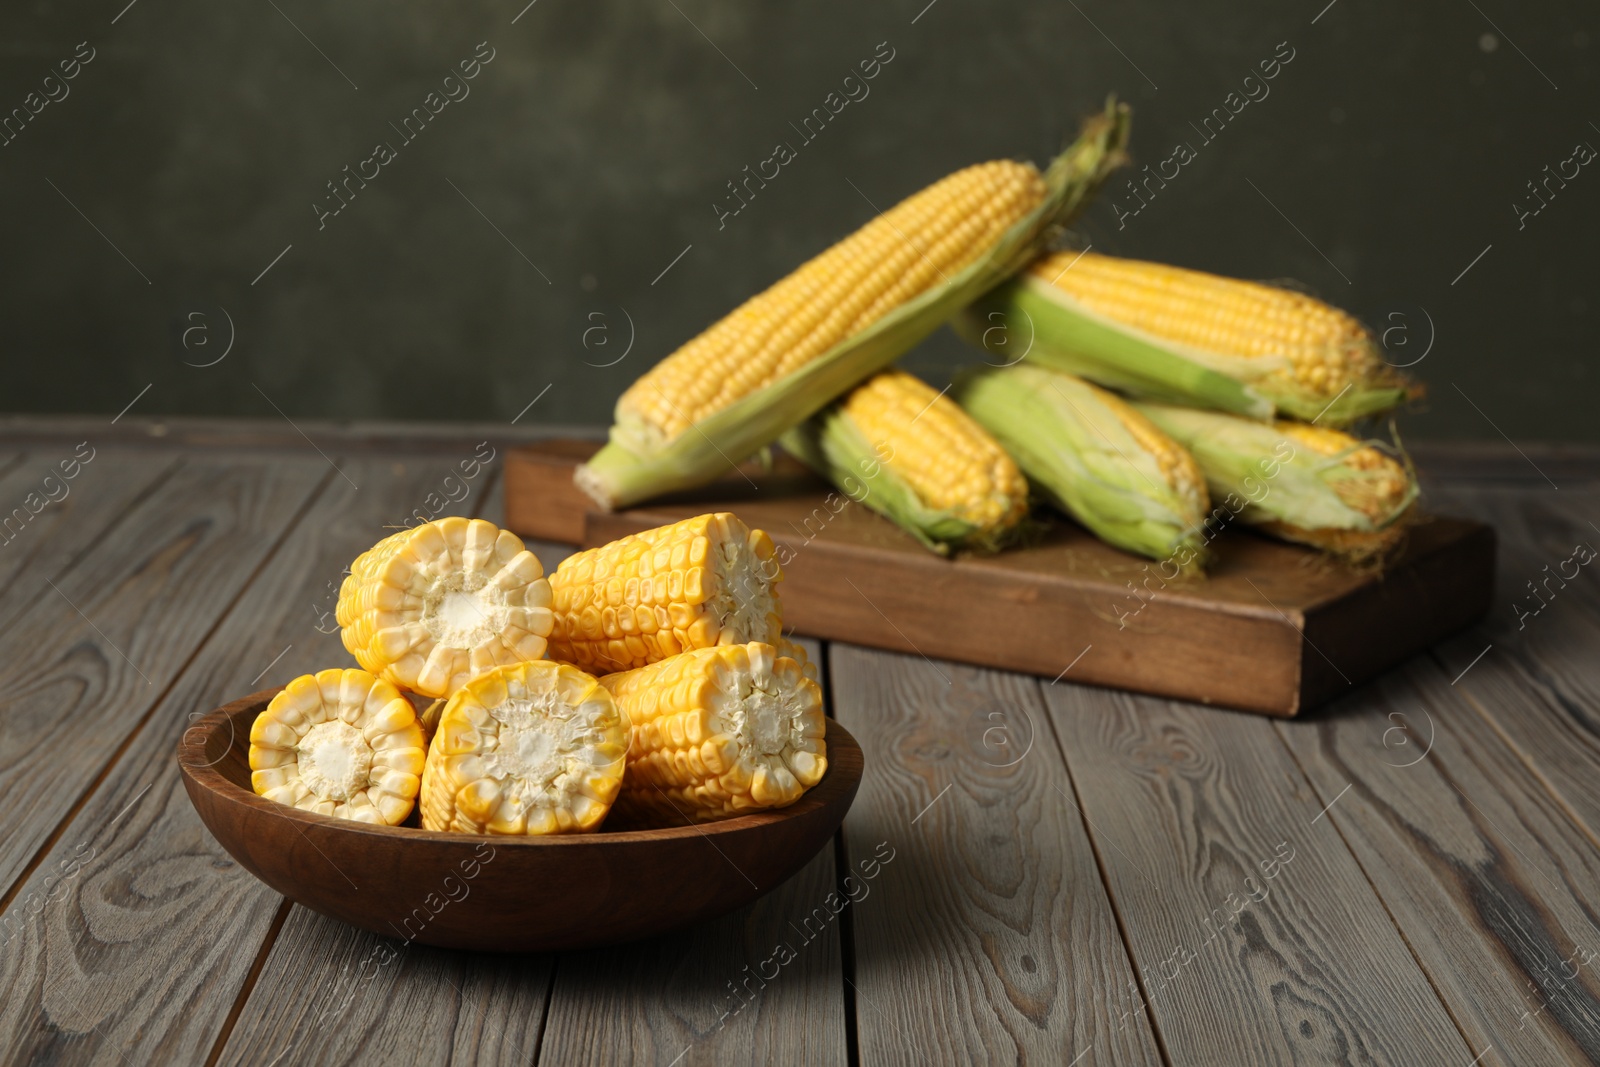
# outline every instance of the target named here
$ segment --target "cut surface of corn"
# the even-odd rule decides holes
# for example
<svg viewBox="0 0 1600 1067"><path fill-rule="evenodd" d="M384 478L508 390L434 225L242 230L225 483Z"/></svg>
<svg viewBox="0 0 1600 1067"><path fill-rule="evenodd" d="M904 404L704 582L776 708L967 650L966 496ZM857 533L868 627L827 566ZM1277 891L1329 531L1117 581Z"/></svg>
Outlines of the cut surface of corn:
<svg viewBox="0 0 1600 1067"><path fill-rule="evenodd" d="M1111 545L1157 559L1168 559L1184 548L1188 559L1198 563L1202 529L1208 502L1203 477L1189 454L1121 399L1072 375L1025 363L1005 368L982 368L958 378L952 393L957 402L1002 443L1031 481L1059 507Z"/></svg>
<svg viewBox="0 0 1600 1067"><path fill-rule="evenodd" d="M549 656L600 674L636 668L691 649L756 641L776 642L782 630L781 613L776 586L783 577L772 540L764 531L751 529L731 512L706 514L636 534L565 558L551 577L555 620Z"/></svg>
<svg viewBox="0 0 1600 1067"><path fill-rule="evenodd" d="M1394 406L1406 397L1406 380L1384 363L1372 334L1350 314L1299 292L1162 264L1115 258L1086 251L1053 253L1040 259L1018 278L974 306L957 324L964 336L997 355L1026 347L1026 358L1153 400L1201 406L1262 419L1276 411L1337 426Z"/></svg>
<svg viewBox="0 0 1600 1067"><path fill-rule="evenodd" d="M605 507L623 506L653 495L705 483L798 424L858 382L885 367L960 308L1028 262L1122 160L1128 124L1127 108L1108 103L1107 112L1088 123L1083 136L1042 175L1031 165L1007 161L986 163L957 172L902 202L745 304L648 371L620 397L609 444L576 471L577 483Z"/></svg>
<svg viewBox="0 0 1600 1067"><path fill-rule="evenodd" d="M827 767L822 691L794 659L776 656L772 644L753 643L695 650L636 670L608 675L601 679L632 726L627 773L616 811L630 825L672 825L723 818L791 804L823 777Z"/></svg>
<svg viewBox="0 0 1600 1067"><path fill-rule="evenodd" d="M622 786L628 737L625 722L608 692L591 676L569 665L538 661L497 668L470 680L450 699L428 752L421 793L424 829L480 834L541 835L598 830Z"/></svg>
<svg viewBox="0 0 1600 1067"><path fill-rule="evenodd" d="M407 818L415 803L424 762L424 738L413 707L393 685L360 669L331 670L296 678L274 697L251 727L249 757L254 791L268 800L331 817L383 825L397 825Z"/></svg>
<svg viewBox="0 0 1600 1067"><path fill-rule="evenodd" d="M449 517L393 534L356 559L341 588L336 614L345 647L363 667L393 683L433 698L448 697L467 681L495 667L542 657L553 623L550 588L538 559L516 536L484 520Z"/></svg>
<svg viewBox="0 0 1600 1067"><path fill-rule="evenodd" d="M1288 540L1309 544L1350 557L1368 557L1390 549L1403 531L1402 519L1419 494L1415 476L1408 463L1375 445L1338 430L1285 420L1264 424L1215 412L1147 403L1136 405L1158 426L1192 451L1222 512Z"/></svg>
<svg viewBox="0 0 1600 1067"><path fill-rule="evenodd" d="M839 487L847 496L892 519L930 549L943 554L960 546L994 551L1027 513L1027 483L1020 470L996 440L946 396L904 371L888 370L868 379L836 403L779 439L785 448Z"/></svg>

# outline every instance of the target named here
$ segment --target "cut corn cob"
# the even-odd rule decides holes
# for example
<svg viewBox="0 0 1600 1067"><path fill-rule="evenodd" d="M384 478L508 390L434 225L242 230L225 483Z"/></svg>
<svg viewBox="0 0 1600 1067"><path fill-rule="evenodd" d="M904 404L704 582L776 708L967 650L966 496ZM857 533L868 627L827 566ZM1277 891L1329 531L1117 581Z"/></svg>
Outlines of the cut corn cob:
<svg viewBox="0 0 1600 1067"><path fill-rule="evenodd" d="M470 680L450 699L428 753L422 788L422 820L424 829L499 835L541 835L598 830L621 787L628 741L627 727L611 696L593 677L565 664L537 661L500 667Z"/></svg>
<svg viewBox="0 0 1600 1067"><path fill-rule="evenodd" d="M1341 431L1284 420L1264 424L1218 413L1147 403L1137 405L1157 425L1191 450L1219 504L1214 521L1231 515L1284 539L1304 543L1356 559L1380 557L1398 543L1406 524L1402 519L1419 493L1410 464Z"/></svg>
<svg viewBox="0 0 1600 1067"><path fill-rule="evenodd" d="M255 720L251 728L249 756L253 791L269 800L336 818L396 826L412 812L424 763L424 739L412 706L393 685L361 669L333 670L294 678Z"/></svg>
<svg viewBox="0 0 1600 1067"><path fill-rule="evenodd" d="M952 395L966 411L998 438L1029 478L1054 503L1109 544L1159 560L1182 556L1179 569L1188 570L1200 560L1202 526L1208 505L1205 486L1191 456L1120 399L1074 376L1024 363L1006 368L981 368L958 379Z"/></svg>
<svg viewBox="0 0 1600 1067"><path fill-rule="evenodd" d="M962 411L956 403L904 371L887 370L862 383L838 402L779 439L785 448L831 481L851 498L892 519L930 549L941 554L962 546L992 552L1016 527L1027 511L1027 485L1019 469L994 438Z"/></svg>
<svg viewBox="0 0 1600 1067"><path fill-rule="evenodd" d="M776 655L773 645L753 643L695 650L636 670L604 676L601 680L632 725L627 774L617 804L618 817L630 824L670 825L718 819L791 804L822 778L827 766L822 696L818 684L804 676L799 662Z"/></svg>
<svg viewBox="0 0 1600 1067"><path fill-rule="evenodd" d="M1126 108L1108 102L1105 114L1089 122L1082 136L1041 175L1030 165L998 161L959 171L905 201L745 304L648 371L619 398L610 442L576 473L577 484L608 509L708 481L798 424L859 381L887 366L961 307L1024 265L1077 211L1123 157L1129 119Z"/></svg>
<svg viewBox="0 0 1600 1067"><path fill-rule="evenodd" d="M1337 425L1395 406L1406 396L1406 381L1383 362L1371 333L1349 314L1298 292L1161 264L1113 258L1086 251L1054 253L1035 262L1025 273L970 309L957 323L958 332L997 355L1025 346L1027 358L1151 400L1207 407L1267 419L1275 411Z"/></svg>
<svg viewBox="0 0 1600 1067"><path fill-rule="evenodd" d="M783 578L772 540L763 530L752 530L730 512L703 515L637 534L567 557L551 577L555 618L550 657L598 673L621 671L646 665L687 650L759 640L774 643L781 633L781 615L775 586Z"/></svg>
<svg viewBox="0 0 1600 1067"><path fill-rule="evenodd" d="M336 614L344 644L361 666L393 683L433 698L447 697L468 680L494 667L542 657L552 625L550 589L539 561L516 536L483 520L449 517L397 532L357 558L341 588Z"/></svg>

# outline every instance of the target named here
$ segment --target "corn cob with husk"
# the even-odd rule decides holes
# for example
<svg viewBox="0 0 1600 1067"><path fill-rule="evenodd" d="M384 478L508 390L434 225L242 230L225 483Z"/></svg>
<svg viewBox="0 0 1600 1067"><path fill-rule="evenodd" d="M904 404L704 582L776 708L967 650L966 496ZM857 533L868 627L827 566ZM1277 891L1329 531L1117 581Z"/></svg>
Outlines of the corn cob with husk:
<svg viewBox="0 0 1600 1067"><path fill-rule="evenodd" d="M449 517L397 532L358 557L342 585L336 611L344 645L366 670L430 698L448 697L465 682L497 666L541 658L552 623L550 589L539 561L516 536L484 520Z"/></svg>
<svg viewBox="0 0 1600 1067"><path fill-rule="evenodd" d="M827 767L824 714L820 687L790 658L777 656L772 644L752 643L694 650L635 670L608 675L600 680L632 725L623 790L616 801L617 820L626 825L672 825L718 819L791 804L823 777Z"/></svg>
<svg viewBox="0 0 1600 1067"><path fill-rule="evenodd" d="M421 793L423 828L467 833L529 836L591 831L599 829L622 785L629 729L609 694L592 676L567 665L543 660L501 667L468 681L449 699L428 752Z"/></svg>
<svg viewBox="0 0 1600 1067"><path fill-rule="evenodd" d="M828 479L852 499L890 518L930 549L941 554L963 547L992 552L1013 532L1027 511L1027 484L1021 472L997 441L951 400L908 373L890 369L867 380L837 402L780 438L781 445Z"/></svg>
<svg viewBox="0 0 1600 1067"><path fill-rule="evenodd" d="M1406 397L1408 382L1384 363L1372 334L1351 315L1299 292L1166 265L1114 258L1086 252L1060 252L1041 258L1015 279L972 306L955 323L958 332L993 355L1007 359L1026 358L1150 400L1210 408L1262 419L1278 412L1335 426L1393 407Z"/></svg>
<svg viewBox="0 0 1600 1067"><path fill-rule="evenodd" d="M1063 510L1109 544L1159 560L1182 555L1181 569L1190 570L1201 561L1203 524L1208 505L1204 481L1192 457L1120 398L1071 375L1026 363L1004 368L980 368L959 377L951 394L965 410L999 440L1035 486Z"/></svg>
<svg viewBox="0 0 1600 1067"><path fill-rule="evenodd" d="M747 303L658 363L620 397L608 444L576 472L577 484L606 508L624 506L655 495L706 483L797 425L860 381L885 368L963 306L1026 264L1081 208L1112 170L1123 162L1129 122L1127 107L1111 102L1043 175L1031 165L1001 160L961 170L897 205Z"/></svg>
<svg viewBox="0 0 1600 1067"><path fill-rule="evenodd" d="M424 738L413 707L393 685L365 671L332 669L292 679L272 700L251 726L249 756L253 791L267 799L331 817L384 825L399 825L412 811L424 765Z"/></svg>
<svg viewBox="0 0 1600 1067"><path fill-rule="evenodd" d="M640 667L691 649L753 641L777 642L783 625L775 586L783 579L772 540L763 530L752 530L731 513L714 513L627 536L607 545L568 556L551 577L555 618L549 657L600 674Z"/></svg>
<svg viewBox="0 0 1600 1067"><path fill-rule="evenodd" d="M1193 454L1219 507L1215 520L1230 515L1282 539L1311 545L1356 561L1380 559L1398 544L1406 525L1405 516L1419 493L1415 475L1405 457L1396 458L1381 446L1336 430L1285 420L1261 423L1219 413L1143 402L1136 407Z"/></svg>

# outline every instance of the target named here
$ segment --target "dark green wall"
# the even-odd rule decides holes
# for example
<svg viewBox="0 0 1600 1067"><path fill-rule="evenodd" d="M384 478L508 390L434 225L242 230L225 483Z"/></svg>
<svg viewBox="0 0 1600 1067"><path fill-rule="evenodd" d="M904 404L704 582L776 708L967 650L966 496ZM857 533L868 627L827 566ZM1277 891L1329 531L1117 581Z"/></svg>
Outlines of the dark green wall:
<svg viewBox="0 0 1600 1067"><path fill-rule="evenodd" d="M407 0L139 0L35 1L6 14L0 108L18 107L83 40L95 56L0 154L0 309L5 411L116 413L147 385L137 413L318 417L509 420L542 394L523 422L604 421L618 392L645 367L737 304L886 205L963 164L1004 155L1044 160L1110 90L1134 103L1137 164L1157 162L1186 140L1199 154L1139 215L1121 221L1103 200L1081 227L1095 248L1258 278L1293 279L1390 332L1397 363L1415 359L1432 397L1406 424L1415 437L1497 437L1492 422L1515 439L1600 439L1591 334L1599 312L1600 166L1586 166L1521 230L1512 203L1582 140L1600 147L1595 6L1554 0L1221 2L843 2L741 4L686 0L511 0L423 4ZM894 59L747 208L718 228L725 183L767 156L882 41ZM1282 43L1295 57L1209 146L1191 129ZM393 130L482 41L495 57L411 144ZM383 140L398 154L324 229L313 206ZM908 357L908 366L940 382L967 354L944 332Z"/></svg>

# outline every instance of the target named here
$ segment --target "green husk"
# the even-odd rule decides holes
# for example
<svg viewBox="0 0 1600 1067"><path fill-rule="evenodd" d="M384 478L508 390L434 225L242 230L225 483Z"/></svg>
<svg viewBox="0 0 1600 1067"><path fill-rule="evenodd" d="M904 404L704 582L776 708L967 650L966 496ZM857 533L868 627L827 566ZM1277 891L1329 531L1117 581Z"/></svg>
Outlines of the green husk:
<svg viewBox="0 0 1600 1067"><path fill-rule="evenodd" d="M1368 534L1383 531L1399 522L1417 496L1418 487L1408 459L1400 455L1408 477L1408 492L1376 520L1346 502L1339 492L1341 484L1348 489L1375 475L1349 465L1344 461L1358 449L1370 446L1393 452L1389 445L1376 441L1359 441L1340 453L1324 456L1269 423L1260 423L1224 414L1151 403L1135 403L1135 407L1194 456L1206 479L1218 511L1237 516L1239 520L1300 541L1307 538L1290 536L1292 531L1345 531ZM1333 543L1331 538L1319 538L1314 543Z"/></svg>
<svg viewBox="0 0 1600 1067"><path fill-rule="evenodd" d="M998 440L1036 487L1056 505L1109 544L1155 559L1184 558L1181 569L1188 570L1203 557L1203 515L1168 485L1158 463L1128 430L1119 415L1078 377L1025 363L1003 368L977 368L959 377L950 395Z"/></svg>
<svg viewBox="0 0 1600 1067"><path fill-rule="evenodd" d="M1089 120L1079 138L1052 162L1044 176L1049 191L1041 206L1010 229L986 256L954 275L945 285L927 291L783 379L745 397L663 444L652 441L641 429L620 422L612 427L609 443L575 473L575 482L605 508L621 507L668 492L704 484L812 415L857 383L888 366L964 306L1030 262L1077 215L1110 173L1123 163L1131 119L1128 107L1109 98L1103 113Z"/></svg>
<svg viewBox="0 0 1600 1067"><path fill-rule="evenodd" d="M1332 399L1307 391L1295 391L1274 373L1286 367L1284 359L1232 357L1173 342L1116 322L1092 311L1044 279L1026 273L999 288L958 315L952 325L961 336L991 355L1012 361L1024 358L1148 400L1208 408L1264 420L1277 411L1308 421L1314 419L1331 426L1341 426L1368 415L1390 409L1405 399L1406 389L1396 376L1387 374L1347 390ZM1020 344L1026 357L1006 351Z"/></svg>
<svg viewBox="0 0 1600 1067"><path fill-rule="evenodd" d="M935 508L925 503L912 486L894 472L891 457L879 454L854 421L837 402L780 437L781 446L831 482L851 499L889 518L934 553L948 556L953 549L970 548L983 553L997 550L1006 531L989 531L951 511Z"/></svg>

